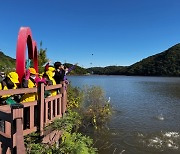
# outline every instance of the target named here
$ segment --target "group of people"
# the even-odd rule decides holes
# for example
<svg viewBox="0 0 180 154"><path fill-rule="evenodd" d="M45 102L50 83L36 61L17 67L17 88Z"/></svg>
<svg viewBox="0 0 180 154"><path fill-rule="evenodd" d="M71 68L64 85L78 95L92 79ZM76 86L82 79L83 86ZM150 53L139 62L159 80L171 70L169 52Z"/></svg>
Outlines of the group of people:
<svg viewBox="0 0 180 154"><path fill-rule="evenodd" d="M38 83L43 81L46 86L60 84L61 81L65 81L68 85L67 75L66 77L67 73L68 73L74 69L77 64L73 65L72 67L68 68L61 64L61 62L56 62L55 61L54 66L49 65L49 63L47 64L46 65L44 69L44 73L40 74L38 74L34 68L29 68L27 69L25 74L21 83L20 83L18 79L18 75L16 72L12 72L8 73L6 77L0 82L0 90L4 90L22 88L32 88L37 87ZM17 103L22 102L22 103L27 102L29 102L37 100L37 94L35 93L28 93L21 96L22 95L15 96L17 95L9 96L11 95L0 96L0 105ZM50 91L46 91L45 94L46 95L45 97L51 96L55 96L56 95L58 91L57 90L54 90Z"/></svg>

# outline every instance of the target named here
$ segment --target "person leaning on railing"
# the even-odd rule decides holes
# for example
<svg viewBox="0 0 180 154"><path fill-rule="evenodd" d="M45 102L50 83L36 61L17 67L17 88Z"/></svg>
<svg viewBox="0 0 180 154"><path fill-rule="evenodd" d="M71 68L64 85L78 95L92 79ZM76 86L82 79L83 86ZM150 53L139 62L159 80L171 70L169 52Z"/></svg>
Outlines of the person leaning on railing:
<svg viewBox="0 0 180 154"><path fill-rule="evenodd" d="M38 74L34 68L29 68L26 72L25 76L22 81L22 88L33 88L37 87L38 82L42 80L38 77ZM37 93L27 93L22 96L21 101L22 103L36 101L38 96L37 97ZM30 125L30 120L29 122L30 116L30 112L29 108L24 108L24 129L28 128ZM37 109L36 107L34 113L35 119L35 123L37 123Z"/></svg>
<svg viewBox="0 0 180 154"><path fill-rule="evenodd" d="M19 82L18 78L19 78L17 73L15 72L12 72L8 73L8 74L3 81L0 82L0 90L16 89L17 89ZM15 102L13 97L10 95L3 95L5 96L0 96L0 104L2 105L9 104L13 104L17 103Z"/></svg>
<svg viewBox="0 0 180 154"><path fill-rule="evenodd" d="M25 76L22 81L22 88L33 88L37 87L35 80L37 76L37 73L35 69L33 68L29 68L26 72ZM24 94L21 99L21 102L29 102L37 100L37 93L26 93L28 94Z"/></svg>
<svg viewBox="0 0 180 154"><path fill-rule="evenodd" d="M54 78L56 82L56 84L60 84L62 80L63 82L64 80L65 73L64 66L60 63L62 62L55 62L54 65L55 69L55 73Z"/></svg>
<svg viewBox="0 0 180 154"><path fill-rule="evenodd" d="M4 80L0 82L0 90L16 89L18 86L19 82L18 78L18 74L15 72L10 72L5 78ZM0 96L0 105L7 105L14 104L17 102L13 100L15 99L10 95L2 95L4 96ZM0 131L3 131L4 133L4 128L5 122L4 120L0 120Z"/></svg>
<svg viewBox="0 0 180 154"><path fill-rule="evenodd" d="M54 78L53 78L55 74L55 68L51 66L49 66L49 67L45 69L47 70L43 75L43 79L45 79L46 83L47 86L54 85L56 85L56 82ZM57 90L51 90L49 96L53 96L57 95ZM44 91L47 93L48 93L48 91Z"/></svg>
<svg viewBox="0 0 180 154"><path fill-rule="evenodd" d="M45 80L40 78L38 75L38 74L34 68L28 68L30 69L26 70L26 73L24 78L23 78L21 87L24 88L33 88L37 87L38 83L41 82L45 83ZM37 93L26 93L28 94L24 94L21 99L21 102L29 102L37 100Z"/></svg>

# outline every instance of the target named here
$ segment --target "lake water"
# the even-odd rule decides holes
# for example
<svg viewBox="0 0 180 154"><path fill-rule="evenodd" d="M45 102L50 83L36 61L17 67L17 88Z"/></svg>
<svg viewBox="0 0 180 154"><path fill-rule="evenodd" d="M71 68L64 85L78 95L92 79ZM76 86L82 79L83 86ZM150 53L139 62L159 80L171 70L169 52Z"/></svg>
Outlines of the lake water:
<svg viewBox="0 0 180 154"><path fill-rule="evenodd" d="M112 117L110 122L108 123L109 131L101 134L95 134L93 139L97 142L95 144L99 149L99 153L104 154L157 154L161 153L166 154L180 154L180 78L168 77L143 77L121 76L69 76L68 78L71 82L73 86L94 85L102 87L104 89L107 98L111 97L111 103L114 109L114 113Z"/></svg>

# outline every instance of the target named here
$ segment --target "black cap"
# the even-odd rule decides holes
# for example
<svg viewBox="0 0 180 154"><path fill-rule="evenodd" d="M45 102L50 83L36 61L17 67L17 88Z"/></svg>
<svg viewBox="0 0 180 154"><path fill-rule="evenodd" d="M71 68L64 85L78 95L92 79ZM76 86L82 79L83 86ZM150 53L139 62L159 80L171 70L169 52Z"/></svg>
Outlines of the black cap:
<svg viewBox="0 0 180 154"><path fill-rule="evenodd" d="M54 65L55 69L57 69L62 65L61 62L55 62Z"/></svg>

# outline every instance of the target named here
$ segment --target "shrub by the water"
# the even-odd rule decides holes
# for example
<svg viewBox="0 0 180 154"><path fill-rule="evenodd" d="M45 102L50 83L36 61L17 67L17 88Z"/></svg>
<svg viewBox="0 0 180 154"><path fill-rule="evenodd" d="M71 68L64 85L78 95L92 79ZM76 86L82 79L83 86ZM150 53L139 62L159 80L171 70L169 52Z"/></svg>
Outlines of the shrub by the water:
<svg viewBox="0 0 180 154"><path fill-rule="evenodd" d="M93 140L89 137L81 133L79 128L85 127L92 126L96 129L101 128L107 121L110 117L112 112L111 107L109 103L105 97L104 92L101 87L93 86L85 86L82 90L76 87L76 88L69 86L68 89L68 101L67 112L63 118L57 119L52 122L47 128L48 129L58 130L63 132L62 137L60 142L60 146L44 144L42 144L36 140L35 140L33 136L27 137L25 141L26 145L27 153L32 153L36 154L40 153L59 154L59 153L66 154L93 154L97 153L97 149L93 147Z"/></svg>
<svg viewBox="0 0 180 154"><path fill-rule="evenodd" d="M63 118L59 119L56 119L49 127L55 130L62 131L63 131L62 137L60 142L60 146L58 148L56 145L52 145L44 144L33 142L34 137L31 134L31 138L26 139L26 145L27 153L40 154L40 153L45 154L45 153L52 154L93 154L97 153L97 149L93 147L93 140L87 136L80 134L82 133L77 132L78 130L78 128L81 124L81 119L80 115L76 112L69 110L67 114Z"/></svg>
<svg viewBox="0 0 180 154"><path fill-rule="evenodd" d="M81 116L82 118L82 125L87 127L88 126L90 125L95 127L96 129L99 128L100 128L107 123L107 122L111 116L112 112L112 108L109 101L106 99L105 94L102 88L97 86L84 86L83 89L80 89L76 87L74 88L70 86L69 88L68 86L68 109L71 109L78 112Z"/></svg>
<svg viewBox="0 0 180 154"><path fill-rule="evenodd" d="M102 88L97 86L93 86L89 87L90 86L85 86L83 90L84 93L83 98L83 113L84 111L83 116L84 122L88 125L93 125L96 129L99 128L100 128L105 125L111 116L112 112L112 108L108 101L105 97L105 96L104 92Z"/></svg>
<svg viewBox="0 0 180 154"><path fill-rule="evenodd" d="M70 84L68 87L68 99L67 108L68 110L72 110L73 108L73 110L80 109L82 106L83 93L84 92L79 89L81 88L76 87L72 87Z"/></svg>

